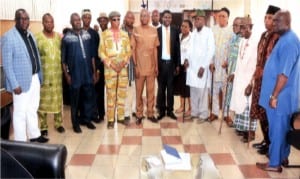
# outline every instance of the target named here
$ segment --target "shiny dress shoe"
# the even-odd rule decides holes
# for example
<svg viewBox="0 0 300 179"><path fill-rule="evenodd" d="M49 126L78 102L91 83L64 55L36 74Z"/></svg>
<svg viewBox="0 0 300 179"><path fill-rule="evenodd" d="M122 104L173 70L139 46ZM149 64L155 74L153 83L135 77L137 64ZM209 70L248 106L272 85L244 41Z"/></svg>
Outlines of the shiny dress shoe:
<svg viewBox="0 0 300 179"><path fill-rule="evenodd" d="M82 131L80 127L81 126L75 126L74 128L73 126L73 131L76 133L82 133Z"/></svg>
<svg viewBox="0 0 300 179"><path fill-rule="evenodd" d="M247 135L249 135L248 132L243 132L243 134L244 134L242 139L240 140L245 143L246 143L254 140L255 138L255 133L251 131L250 134L250 136Z"/></svg>
<svg viewBox="0 0 300 179"><path fill-rule="evenodd" d="M96 129L95 125L93 123L89 122L87 122L86 125L88 129L92 129L92 130Z"/></svg>
<svg viewBox="0 0 300 179"><path fill-rule="evenodd" d="M37 138L30 139L30 142L34 142L45 143L49 141L49 139L44 137L45 136L40 136Z"/></svg>
<svg viewBox="0 0 300 179"><path fill-rule="evenodd" d="M136 113L134 111L132 114L132 117L136 117Z"/></svg>
<svg viewBox="0 0 300 179"><path fill-rule="evenodd" d="M97 117L95 118L93 118L92 121L96 123L101 123L103 120L103 118Z"/></svg>
<svg viewBox="0 0 300 179"><path fill-rule="evenodd" d="M269 148L266 144L266 146L259 149L257 151L259 154L264 155L268 154L269 150Z"/></svg>
<svg viewBox="0 0 300 179"><path fill-rule="evenodd" d="M169 117L174 120L178 120L177 119L176 115L172 112L168 112L167 115Z"/></svg>
<svg viewBox="0 0 300 179"><path fill-rule="evenodd" d="M276 172L281 173L282 171L282 170L281 166L275 167L271 167L267 164L269 163L261 163L257 162L256 164L257 168L261 169L265 171Z"/></svg>
<svg viewBox="0 0 300 179"><path fill-rule="evenodd" d="M112 121L108 121L107 125L107 129L113 129L114 127L114 122Z"/></svg>
<svg viewBox="0 0 300 179"><path fill-rule="evenodd" d="M244 135L242 131L236 130L236 134L239 136L243 136Z"/></svg>
<svg viewBox="0 0 300 179"><path fill-rule="evenodd" d="M149 120L154 123L157 123L158 121L153 115L152 117L148 117L148 121Z"/></svg>
<svg viewBox="0 0 300 179"><path fill-rule="evenodd" d="M156 118L159 120L161 120L163 117L164 119L165 113L160 113L158 117Z"/></svg>
<svg viewBox="0 0 300 179"><path fill-rule="evenodd" d="M288 167L289 165L289 160L288 159L284 159L281 163L282 166L284 167Z"/></svg>
<svg viewBox="0 0 300 179"><path fill-rule="evenodd" d="M137 116L136 121L136 125L141 125L143 117L138 118Z"/></svg>
<svg viewBox="0 0 300 179"><path fill-rule="evenodd" d="M262 145L266 142L264 140L259 143L255 143L251 146L254 148L259 149L261 148L261 144Z"/></svg>
<svg viewBox="0 0 300 179"><path fill-rule="evenodd" d="M63 126L61 126L57 128L56 127L56 131L60 133L64 133L65 131L65 130Z"/></svg>
<svg viewBox="0 0 300 179"><path fill-rule="evenodd" d="M48 130L41 130L41 136L48 136Z"/></svg>

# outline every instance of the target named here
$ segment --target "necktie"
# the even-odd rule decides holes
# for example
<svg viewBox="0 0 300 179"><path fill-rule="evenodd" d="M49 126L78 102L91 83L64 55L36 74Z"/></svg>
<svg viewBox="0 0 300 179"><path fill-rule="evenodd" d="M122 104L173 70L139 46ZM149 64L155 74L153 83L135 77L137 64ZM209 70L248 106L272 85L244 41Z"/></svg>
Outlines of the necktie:
<svg viewBox="0 0 300 179"><path fill-rule="evenodd" d="M166 30L166 51L169 56L170 54L170 33L167 27Z"/></svg>

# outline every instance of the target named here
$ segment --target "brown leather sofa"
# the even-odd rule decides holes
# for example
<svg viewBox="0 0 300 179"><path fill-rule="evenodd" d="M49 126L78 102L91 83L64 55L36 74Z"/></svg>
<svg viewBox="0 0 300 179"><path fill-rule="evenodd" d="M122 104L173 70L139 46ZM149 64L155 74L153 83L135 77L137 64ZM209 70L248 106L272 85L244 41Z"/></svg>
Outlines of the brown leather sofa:
<svg viewBox="0 0 300 179"><path fill-rule="evenodd" d="M61 144L46 144L23 142L11 141L5 140L1 140L1 178L65 178L65 167L67 155L67 150L65 146Z"/></svg>

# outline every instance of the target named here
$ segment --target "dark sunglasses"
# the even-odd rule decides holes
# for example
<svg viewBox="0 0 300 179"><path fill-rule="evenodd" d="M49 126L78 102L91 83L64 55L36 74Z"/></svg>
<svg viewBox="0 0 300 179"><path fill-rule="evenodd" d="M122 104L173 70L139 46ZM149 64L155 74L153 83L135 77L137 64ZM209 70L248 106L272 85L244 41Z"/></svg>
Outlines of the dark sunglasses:
<svg viewBox="0 0 300 179"><path fill-rule="evenodd" d="M115 18L113 19L111 20L113 21L120 21L120 18Z"/></svg>

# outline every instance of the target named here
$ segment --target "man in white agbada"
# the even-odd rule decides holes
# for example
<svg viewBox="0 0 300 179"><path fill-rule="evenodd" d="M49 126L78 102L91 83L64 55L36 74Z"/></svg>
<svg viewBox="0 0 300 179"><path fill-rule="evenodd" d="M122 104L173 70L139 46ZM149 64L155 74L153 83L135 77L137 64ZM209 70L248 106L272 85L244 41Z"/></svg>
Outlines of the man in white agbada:
<svg viewBox="0 0 300 179"><path fill-rule="evenodd" d="M201 10L197 10L194 23L195 28L192 33L192 43L189 58L185 60L185 67L187 67L187 75L186 84L190 86L191 110L191 114L192 118L200 118L201 122L206 120L208 117L208 89L210 85L209 69L209 65L211 62L215 49L215 45L214 40L213 33L211 29L205 26L205 12Z"/></svg>
<svg viewBox="0 0 300 179"><path fill-rule="evenodd" d="M257 49L258 39L253 35L251 35L252 27L252 22L250 17L246 17L242 19L241 28L241 34L242 38L240 42L237 60L236 69L234 73L234 78L232 95L230 109L235 112L235 116L234 123L236 130L244 132L244 137L241 141L248 142L248 131L251 130L251 135L250 139L253 140L254 136L253 130L254 132L256 128L256 120L250 123L250 118L249 114L250 110L249 104L251 104L251 93L249 90L253 85L251 85L252 74L254 73L256 67L257 57ZM244 90L248 88L248 91Z"/></svg>

